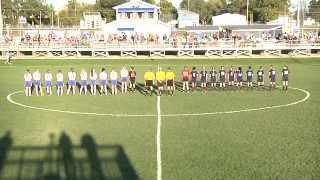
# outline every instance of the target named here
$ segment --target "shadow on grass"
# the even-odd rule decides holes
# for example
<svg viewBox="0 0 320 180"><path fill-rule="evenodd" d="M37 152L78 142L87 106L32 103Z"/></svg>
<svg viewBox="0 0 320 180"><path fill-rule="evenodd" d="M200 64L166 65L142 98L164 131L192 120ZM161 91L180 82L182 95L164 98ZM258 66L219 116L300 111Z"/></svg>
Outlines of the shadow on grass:
<svg viewBox="0 0 320 180"><path fill-rule="evenodd" d="M81 145L74 145L67 133L63 132L57 140L53 134L49 134L49 144L46 146L14 146L10 132L7 132L4 136L0 138L0 179L3 180L139 180L138 176L123 148L121 145L100 145L96 143L94 137L89 134L84 134L81 138Z"/></svg>

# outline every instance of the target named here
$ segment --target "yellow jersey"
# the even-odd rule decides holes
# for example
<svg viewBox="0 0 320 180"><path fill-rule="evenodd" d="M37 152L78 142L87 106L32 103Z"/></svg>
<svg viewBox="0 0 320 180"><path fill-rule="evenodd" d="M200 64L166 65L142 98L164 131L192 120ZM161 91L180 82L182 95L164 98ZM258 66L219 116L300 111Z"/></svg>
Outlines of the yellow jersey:
<svg viewBox="0 0 320 180"><path fill-rule="evenodd" d="M166 75L164 71L158 71L156 74L156 80L161 82L165 81Z"/></svg>
<svg viewBox="0 0 320 180"><path fill-rule="evenodd" d="M153 72L149 71L147 71L146 73L145 71L144 78L146 80L154 80L155 78L155 76Z"/></svg>
<svg viewBox="0 0 320 180"><path fill-rule="evenodd" d="M170 71L166 73L166 79L169 80L174 80L175 76L175 74L171 71Z"/></svg>

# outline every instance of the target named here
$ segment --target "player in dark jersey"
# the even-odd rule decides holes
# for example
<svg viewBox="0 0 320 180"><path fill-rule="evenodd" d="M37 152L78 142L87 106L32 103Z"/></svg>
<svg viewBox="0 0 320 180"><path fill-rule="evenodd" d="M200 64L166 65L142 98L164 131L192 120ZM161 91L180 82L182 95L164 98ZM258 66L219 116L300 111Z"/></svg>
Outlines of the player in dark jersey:
<svg viewBox="0 0 320 180"><path fill-rule="evenodd" d="M207 70L206 72L205 67L202 67L202 69L200 73L201 87L203 91L206 91L207 89Z"/></svg>
<svg viewBox="0 0 320 180"><path fill-rule="evenodd" d="M269 72L270 86L270 88L276 88L276 72L275 68L271 65Z"/></svg>
<svg viewBox="0 0 320 180"><path fill-rule="evenodd" d="M262 66L260 66L259 70L257 72L257 81L258 87L265 85L264 84L264 71Z"/></svg>
<svg viewBox="0 0 320 180"><path fill-rule="evenodd" d="M133 92L135 92L136 82L136 74L137 76L134 66L132 66L129 72L129 90Z"/></svg>
<svg viewBox="0 0 320 180"><path fill-rule="evenodd" d="M216 87L217 77L217 73L214 68L213 66L211 72L210 70L211 82L211 87L217 88Z"/></svg>
<svg viewBox="0 0 320 180"><path fill-rule="evenodd" d="M228 72L228 85L230 86L234 86L234 73L232 65L230 69Z"/></svg>
<svg viewBox="0 0 320 180"><path fill-rule="evenodd" d="M288 90L288 85L289 75L289 71L288 66L284 66L282 72L283 87L283 90Z"/></svg>
<svg viewBox="0 0 320 180"><path fill-rule="evenodd" d="M243 72L241 67L238 67L237 74L237 81L236 86L240 88L242 87L243 79Z"/></svg>
<svg viewBox="0 0 320 180"><path fill-rule="evenodd" d="M196 90L197 86L197 82L198 72L196 71L196 67L193 67L191 73L191 79L192 87L192 91Z"/></svg>
<svg viewBox="0 0 320 180"><path fill-rule="evenodd" d="M226 73L224 69L224 66L221 66L221 68L219 72L220 80L220 88L223 88L221 87L225 88L225 83Z"/></svg>
<svg viewBox="0 0 320 180"><path fill-rule="evenodd" d="M253 71L251 66L250 65L246 73L247 75L247 86L249 87L253 87Z"/></svg>

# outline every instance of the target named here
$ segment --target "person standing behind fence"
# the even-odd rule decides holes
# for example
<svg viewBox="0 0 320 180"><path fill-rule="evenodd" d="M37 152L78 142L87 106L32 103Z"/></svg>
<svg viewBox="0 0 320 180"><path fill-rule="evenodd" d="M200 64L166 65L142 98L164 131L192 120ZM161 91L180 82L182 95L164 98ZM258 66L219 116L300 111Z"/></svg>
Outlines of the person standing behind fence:
<svg viewBox="0 0 320 180"><path fill-rule="evenodd" d="M96 91L97 87L96 88L97 84L96 86L97 82L96 84L97 76L97 74L94 68L92 68L90 72L90 77L91 85L90 87L91 95L96 95Z"/></svg>
<svg viewBox="0 0 320 180"><path fill-rule="evenodd" d="M24 78L25 84L24 83L25 89L25 96L31 96L32 79L32 74L31 74L29 69L28 68L24 74Z"/></svg>
<svg viewBox="0 0 320 180"><path fill-rule="evenodd" d="M111 88L112 95L116 95L117 93L117 89L118 77L118 73L112 68L111 72L110 72Z"/></svg>

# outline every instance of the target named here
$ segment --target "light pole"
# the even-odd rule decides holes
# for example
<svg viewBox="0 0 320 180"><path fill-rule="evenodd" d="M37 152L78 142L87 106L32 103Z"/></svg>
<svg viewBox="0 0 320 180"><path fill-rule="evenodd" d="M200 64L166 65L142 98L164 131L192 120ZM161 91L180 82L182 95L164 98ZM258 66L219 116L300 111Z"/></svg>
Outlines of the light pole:
<svg viewBox="0 0 320 180"><path fill-rule="evenodd" d="M3 33L3 23L2 10L2 0L0 0L0 37L2 37Z"/></svg>
<svg viewBox="0 0 320 180"><path fill-rule="evenodd" d="M40 20L39 21L40 25L39 26L41 29L42 21L42 13L40 9L39 18Z"/></svg>
<svg viewBox="0 0 320 180"><path fill-rule="evenodd" d="M249 25L249 0L247 0L246 7L246 14L247 22Z"/></svg>
<svg viewBox="0 0 320 180"><path fill-rule="evenodd" d="M32 21L32 27L34 27L34 16L33 13L30 17L30 18Z"/></svg>
<svg viewBox="0 0 320 180"><path fill-rule="evenodd" d="M51 27L53 27L54 21L54 13L52 9L51 11Z"/></svg>

